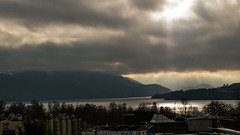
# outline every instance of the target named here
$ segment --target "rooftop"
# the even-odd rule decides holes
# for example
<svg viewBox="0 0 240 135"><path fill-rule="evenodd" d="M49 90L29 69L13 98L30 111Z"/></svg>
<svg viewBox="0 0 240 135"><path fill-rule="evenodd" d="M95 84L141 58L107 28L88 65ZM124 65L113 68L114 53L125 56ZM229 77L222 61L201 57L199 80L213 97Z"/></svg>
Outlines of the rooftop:
<svg viewBox="0 0 240 135"><path fill-rule="evenodd" d="M153 116L151 121L149 122L152 123L169 123L176 122L174 120L170 119L165 116L161 114L154 114L154 116Z"/></svg>

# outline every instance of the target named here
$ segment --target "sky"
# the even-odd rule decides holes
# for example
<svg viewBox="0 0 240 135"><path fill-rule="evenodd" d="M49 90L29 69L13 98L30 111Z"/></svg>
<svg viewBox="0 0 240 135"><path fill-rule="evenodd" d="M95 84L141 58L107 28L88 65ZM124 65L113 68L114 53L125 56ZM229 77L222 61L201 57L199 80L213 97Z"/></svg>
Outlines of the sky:
<svg viewBox="0 0 240 135"><path fill-rule="evenodd" d="M228 83L232 83L239 82L240 78L240 15L240 1L234 0L213 0L209 1L201 0L66 0L43 0L39 1L25 0L0 0L0 72L9 71L42 70L73 70L114 72L137 80L145 84L152 83L157 83L175 90L183 87L196 85L205 83L210 84L215 87Z"/></svg>

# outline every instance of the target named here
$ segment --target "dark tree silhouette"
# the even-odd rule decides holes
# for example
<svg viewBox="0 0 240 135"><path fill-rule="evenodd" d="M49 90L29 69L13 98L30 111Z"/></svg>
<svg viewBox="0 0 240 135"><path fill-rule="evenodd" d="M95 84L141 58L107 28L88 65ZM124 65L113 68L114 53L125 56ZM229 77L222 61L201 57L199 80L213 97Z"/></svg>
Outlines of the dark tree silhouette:
<svg viewBox="0 0 240 135"><path fill-rule="evenodd" d="M2 114L5 109L6 103L7 102L1 101L0 102L0 114Z"/></svg>
<svg viewBox="0 0 240 135"><path fill-rule="evenodd" d="M190 103L190 101L186 98L182 98L180 101L180 102L183 106L184 115L186 118L187 114L187 107Z"/></svg>
<svg viewBox="0 0 240 135"><path fill-rule="evenodd" d="M211 101L211 102L203 107L203 112L206 114L221 116L230 116L234 111L234 109L231 104L226 104L222 102L218 101Z"/></svg>
<svg viewBox="0 0 240 135"><path fill-rule="evenodd" d="M46 135L46 129L45 131L46 127L45 129L45 123L41 122L36 122L35 120L31 121L29 120L25 122L24 125L25 131L25 135Z"/></svg>

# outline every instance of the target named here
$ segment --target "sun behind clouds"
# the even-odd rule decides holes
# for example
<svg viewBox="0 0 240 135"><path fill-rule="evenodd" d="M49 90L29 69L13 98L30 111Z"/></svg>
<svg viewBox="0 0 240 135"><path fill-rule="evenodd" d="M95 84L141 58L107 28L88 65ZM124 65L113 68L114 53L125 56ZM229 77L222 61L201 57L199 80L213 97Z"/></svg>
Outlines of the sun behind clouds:
<svg viewBox="0 0 240 135"><path fill-rule="evenodd" d="M191 8L196 0L167 0L167 2L163 9L163 11L151 13L153 14L151 15L154 20L158 20L163 19L167 21L169 21L181 18L187 18L191 16Z"/></svg>

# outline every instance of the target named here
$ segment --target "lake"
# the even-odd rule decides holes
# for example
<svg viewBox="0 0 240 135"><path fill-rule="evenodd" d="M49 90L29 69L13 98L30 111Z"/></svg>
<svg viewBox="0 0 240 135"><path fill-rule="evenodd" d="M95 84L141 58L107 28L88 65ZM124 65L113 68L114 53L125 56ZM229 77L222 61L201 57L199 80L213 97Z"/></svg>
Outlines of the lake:
<svg viewBox="0 0 240 135"><path fill-rule="evenodd" d="M177 108L182 106L182 105L179 100L171 100L155 99L151 99L151 97L131 97L127 98L113 98L95 99L89 99L71 100L56 100L61 103L65 102L67 104L71 104L74 106L82 104L89 104L102 105L106 107L110 104L109 103L114 101L114 102L118 104L121 103L126 103L128 107L137 108L139 104L144 102L147 103L151 103L156 102L159 107L161 106L166 107ZM202 110L203 106L211 102L211 100L190 100L190 105L192 105L194 107L198 107L199 110ZM234 107L238 101L236 100L217 100L225 103L232 104ZM47 107L48 102L53 102L51 101L41 101L44 105L46 109ZM30 104L30 102L22 102L26 104ZM9 102L8 105L14 102Z"/></svg>

